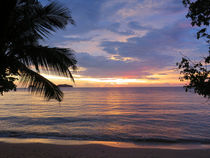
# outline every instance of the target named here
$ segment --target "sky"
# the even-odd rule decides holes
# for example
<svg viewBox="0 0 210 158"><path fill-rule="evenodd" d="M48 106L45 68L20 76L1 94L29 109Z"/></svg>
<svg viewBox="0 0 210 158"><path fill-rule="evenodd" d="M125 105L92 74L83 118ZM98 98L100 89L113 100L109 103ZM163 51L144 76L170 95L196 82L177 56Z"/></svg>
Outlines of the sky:
<svg viewBox="0 0 210 158"><path fill-rule="evenodd" d="M205 41L196 39L196 31L200 28L192 28L190 24L190 20L185 17L187 10L183 5L181 0L59 0L59 2L69 8L76 25L67 25L66 29L57 31L51 35L43 43L55 47L61 47L73 49L76 58L78 62L78 68L77 72L73 72L76 87L122 87L179 86L185 84L179 81L180 76L175 63L179 62L183 56L187 56L194 60L199 59L207 54L207 47ZM72 84L71 80L61 77L44 74L42 75L46 77L57 84L65 83Z"/></svg>

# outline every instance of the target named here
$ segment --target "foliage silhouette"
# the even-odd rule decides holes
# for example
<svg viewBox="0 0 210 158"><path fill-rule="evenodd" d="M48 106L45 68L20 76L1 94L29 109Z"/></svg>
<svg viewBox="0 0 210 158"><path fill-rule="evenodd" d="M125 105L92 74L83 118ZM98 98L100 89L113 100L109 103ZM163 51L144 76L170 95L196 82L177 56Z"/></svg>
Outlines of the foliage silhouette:
<svg viewBox="0 0 210 158"><path fill-rule="evenodd" d="M37 0L10 0L1 2L1 10L4 9L4 14L1 14L1 20L2 28L0 31L0 94L13 90L16 90L15 80L19 80L23 86L28 88L30 92L38 94L49 100L50 99L55 99L62 102L63 95L62 91L56 85L40 75L40 70L51 72L70 78L74 81L73 77L69 68L76 69L76 61L72 50L64 48L52 48L40 45L39 42L50 35L50 33L54 32L58 29L63 29L68 23L75 24L68 9L56 2L50 2L44 6Z"/></svg>
<svg viewBox="0 0 210 158"><path fill-rule="evenodd" d="M194 1L190 0L183 0L183 4L187 7L188 7L188 12L186 16L186 17L191 19L191 24L192 26L196 26L201 28L197 33L197 39L200 39L201 37L205 39L208 46L208 56L203 59L202 61L196 62L191 61L188 57L183 57L181 62L176 64L180 70L180 74L183 76L179 78L182 81L189 81L189 83L185 86L184 86L186 91L193 89L195 93L210 98L210 79L209 74L210 76L210 71L208 70L208 66L210 63L210 37L209 32L210 12L210 0L198 0Z"/></svg>

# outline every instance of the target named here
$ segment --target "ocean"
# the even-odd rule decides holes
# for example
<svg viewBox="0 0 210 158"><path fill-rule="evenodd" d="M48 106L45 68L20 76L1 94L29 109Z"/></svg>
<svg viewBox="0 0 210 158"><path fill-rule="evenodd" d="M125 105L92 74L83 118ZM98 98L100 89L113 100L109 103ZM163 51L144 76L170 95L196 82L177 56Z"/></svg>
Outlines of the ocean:
<svg viewBox="0 0 210 158"><path fill-rule="evenodd" d="M137 88L63 88L64 96L63 102L59 103L55 100L47 101L40 97L32 95L23 89L19 89L15 92L4 93L4 96L0 96L0 138L41 138L65 140L109 141L139 143L170 143L195 144L210 144L210 106L208 100L193 93L186 93L182 87L147 87Z"/></svg>

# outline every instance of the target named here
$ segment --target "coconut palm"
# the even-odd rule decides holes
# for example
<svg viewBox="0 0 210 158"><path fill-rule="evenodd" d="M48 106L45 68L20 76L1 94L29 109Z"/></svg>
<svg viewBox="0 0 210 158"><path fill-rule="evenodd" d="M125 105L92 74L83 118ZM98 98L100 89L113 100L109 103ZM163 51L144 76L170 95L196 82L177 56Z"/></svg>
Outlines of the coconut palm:
<svg viewBox="0 0 210 158"><path fill-rule="evenodd" d="M10 0L5 4L0 6L4 6L5 13L1 16L3 29L0 30L0 93L16 89L15 80L19 80L24 87L28 87L29 91L40 95L47 99L54 99L61 101L63 97L63 94L59 88L52 82L40 75L40 70L51 72L70 78L74 81L69 67L76 69L76 61L71 49L43 46L39 44L40 40L44 40L50 33L55 31L58 29L63 29L68 23L75 24L71 16L69 9L55 2L51 2L44 6L37 0Z"/></svg>

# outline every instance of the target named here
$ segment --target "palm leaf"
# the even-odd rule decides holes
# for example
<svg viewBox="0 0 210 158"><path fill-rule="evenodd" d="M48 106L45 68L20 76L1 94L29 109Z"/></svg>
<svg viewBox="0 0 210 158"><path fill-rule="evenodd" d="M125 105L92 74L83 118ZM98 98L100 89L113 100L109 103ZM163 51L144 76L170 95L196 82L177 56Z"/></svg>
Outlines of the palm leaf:
<svg viewBox="0 0 210 158"><path fill-rule="evenodd" d="M28 87L30 92L32 93L39 94L48 100L53 99L55 99L60 102L61 101L62 101L63 96L63 92L54 84L39 74L30 69L24 65L24 64L13 58L9 60L12 61L13 65L14 66L9 69L17 68L18 66L18 69L20 77L20 82L21 82L23 87Z"/></svg>
<svg viewBox="0 0 210 158"><path fill-rule="evenodd" d="M69 67L72 67L74 71L75 70L77 69L76 64L77 62L73 54L72 55L72 50L63 48L50 48L46 46L45 47L41 46L24 46L26 47L21 47L22 49L18 51L18 57L22 62L28 66L34 65L37 71L40 72L40 66L42 70L44 70L54 72L59 75L62 76L68 77L72 79L74 81L73 77L70 70L69 71Z"/></svg>
<svg viewBox="0 0 210 158"><path fill-rule="evenodd" d="M73 55L71 50L63 48L54 48L44 47L39 45L39 40L42 39L58 29L62 29L66 26L68 22L75 24L71 16L69 9L55 2L50 2L47 6L42 6L39 0L13 0L9 6L9 14L3 18L3 29L0 33L1 34L0 39L1 39L0 46L0 75L1 75L7 79L11 75L16 75L21 77L20 81L22 82L23 86L28 87L30 92L34 93L38 93L43 96L47 99L55 99L61 101L63 97L63 94L57 86L39 74L40 70L44 70L54 72L59 75L65 76L70 78L74 81L70 69L69 71L70 66L74 71L76 68L76 61ZM35 66L36 72L28 68L31 66Z"/></svg>
<svg viewBox="0 0 210 158"><path fill-rule="evenodd" d="M48 37L48 36L51 32L55 32L58 29L64 29L68 22L69 22L74 25L74 21L71 16L71 13L68 8L65 7L56 2L52 2L45 6L41 6L43 5L37 0L18 0L15 8L16 9L11 11L11 15L9 21L8 27L10 31L9 31L7 36L8 40L14 44L19 45L25 43L29 44L30 43L37 43L39 38L40 39L44 39L44 37Z"/></svg>
<svg viewBox="0 0 210 158"><path fill-rule="evenodd" d="M63 29L67 24L69 22L74 25L74 20L72 19L71 14L68 8L63 7L63 6L56 2L53 2L43 7L40 3L35 0L31 0L30 2L26 1L26 3L21 2L25 5L20 5L19 9L16 10L16 14L25 15L24 18L18 18L15 25L22 26L17 28L20 28L24 26L25 32L27 36L31 33L35 34L40 38L47 37L48 35L51 31L53 32L57 29Z"/></svg>
<svg viewBox="0 0 210 158"><path fill-rule="evenodd" d="M48 100L52 99L56 99L57 101L61 102L63 98L63 93L56 85L45 78L39 74L27 68L25 68L20 70L21 78L20 82L22 82L23 86L28 87L30 92L37 94L39 94Z"/></svg>

